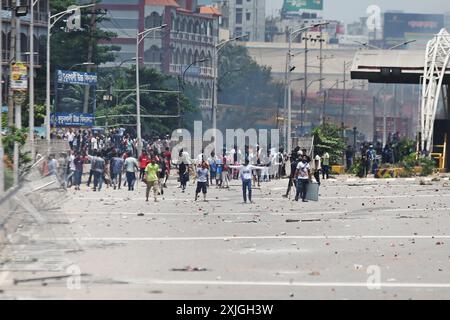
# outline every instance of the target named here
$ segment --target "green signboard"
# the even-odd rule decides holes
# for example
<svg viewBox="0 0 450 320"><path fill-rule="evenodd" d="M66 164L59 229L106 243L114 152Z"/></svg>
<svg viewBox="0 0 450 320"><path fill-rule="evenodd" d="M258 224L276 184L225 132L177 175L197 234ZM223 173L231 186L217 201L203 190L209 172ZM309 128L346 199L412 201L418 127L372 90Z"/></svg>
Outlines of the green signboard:
<svg viewBox="0 0 450 320"><path fill-rule="evenodd" d="M323 0L284 0L283 11L286 12L297 12L305 10L323 10Z"/></svg>

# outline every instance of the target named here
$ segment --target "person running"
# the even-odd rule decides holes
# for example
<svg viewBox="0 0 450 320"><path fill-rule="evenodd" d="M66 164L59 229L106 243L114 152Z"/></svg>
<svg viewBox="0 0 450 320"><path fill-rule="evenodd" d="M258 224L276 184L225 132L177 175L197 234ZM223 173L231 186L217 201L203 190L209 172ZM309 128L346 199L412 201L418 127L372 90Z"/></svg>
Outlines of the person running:
<svg viewBox="0 0 450 320"><path fill-rule="evenodd" d="M139 180L143 181L146 168L150 161L147 151L144 150L141 156L139 156L139 160L138 158L140 171L139 177Z"/></svg>
<svg viewBox="0 0 450 320"><path fill-rule="evenodd" d="M247 201L247 191L248 193L248 199L250 203L254 203L252 200L252 170L262 170L265 168L256 166L250 164L248 158L245 162L245 165L237 166L230 166L230 168L238 170L242 181L243 197L244 202L246 205Z"/></svg>
<svg viewBox="0 0 450 320"><path fill-rule="evenodd" d="M307 202L306 198L307 192L307 186L310 182L312 180L311 177L311 170L307 155L303 155L302 158L301 162L298 163L296 172L297 184L297 191L295 199L298 203L300 197L301 197L303 202Z"/></svg>
<svg viewBox="0 0 450 320"><path fill-rule="evenodd" d="M154 201L158 203L157 195L158 197L159 187L159 181L160 167L157 163L155 157L152 157L149 161L148 165L145 169L145 178L147 186L146 189L146 200L148 203L151 189L153 189L154 197Z"/></svg>
<svg viewBox="0 0 450 320"><path fill-rule="evenodd" d="M203 193L204 201L206 202L207 189L208 185L209 175L208 165L204 160L201 165L197 170L196 174L197 180L197 185L195 197L196 202L198 198L198 194L199 195L201 191Z"/></svg>
<svg viewBox="0 0 450 320"><path fill-rule="evenodd" d="M127 158L124 162L124 170L126 173L127 183L128 187L128 191L134 191L134 185L136 181L136 174L139 170L139 165L137 159L133 157L131 153L129 151L127 154Z"/></svg>

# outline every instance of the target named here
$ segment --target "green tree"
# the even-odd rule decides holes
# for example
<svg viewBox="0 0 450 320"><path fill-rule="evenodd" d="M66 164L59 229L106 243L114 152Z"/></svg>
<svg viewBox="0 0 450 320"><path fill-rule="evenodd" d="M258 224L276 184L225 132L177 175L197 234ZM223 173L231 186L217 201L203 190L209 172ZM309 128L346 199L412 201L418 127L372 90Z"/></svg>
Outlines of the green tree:
<svg viewBox="0 0 450 320"><path fill-rule="evenodd" d="M192 127L192 120L195 118L199 119L198 106L198 100L193 97L198 97L198 92L193 91L192 86L187 86L185 93L177 94L178 86L177 79L160 73L154 69L148 68L142 68L140 72L141 90L141 104L142 126L143 137L148 136L166 134L170 135L174 130L179 128L179 120L178 116L179 106L183 117L183 122L181 126L188 129ZM128 126L134 126L137 118L125 115L136 115L136 89L135 69L134 65L132 68L119 70L115 69L102 70L100 74L100 86L106 90L114 92L112 103L98 99L97 117L105 116L101 122L103 124L108 120L108 126L115 126L119 125ZM156 116L164 116L149 118L144 116ZM114 83L114 87L110 88L112 83ZM124 115L119 117L116 115Z"/></svg>
<svg viewBox="0 0 450 320"><path fill-rule="evenodd" d="M8 162L11 163L13 162L14 150L14 145L16 141L19 145L19 170L21 174L27 171L31 162L31 158L29 152L24 152L23 149L27 141L28 135L27 129L18 129L15 127L9 127L7 130L7 134L3 137L3 141L4 153Z"/></svg>
<svg viewBox="0 0 450 320"><path fill-rule="evenodd" d="M280 101L281 84L274 82L272 77L271 68L258 65L256 61L252 59L246 47L239 45L228 45L220 52L219 59L219 86L220 90L218 95L219 103L223 104L238 105L250 107L258 107L269 108L277 107Z"/></svg>
<svg viewBox="0 0 450 320"><path fill-rule="evenodd" d="M341 162L342 156L344 151L346 147L344 140L341 135L341 129L337 126L333 124L325 124L315 128L313 131L315 153L321 155L326 152L329 152L331 164L336 164Z"/></svg>

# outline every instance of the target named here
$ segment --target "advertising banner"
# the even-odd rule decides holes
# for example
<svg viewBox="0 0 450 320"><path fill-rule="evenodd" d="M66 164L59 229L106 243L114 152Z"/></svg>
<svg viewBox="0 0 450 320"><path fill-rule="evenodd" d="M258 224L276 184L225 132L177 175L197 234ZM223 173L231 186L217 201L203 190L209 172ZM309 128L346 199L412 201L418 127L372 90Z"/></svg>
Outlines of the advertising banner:
<svg viewBox="0 0 450 320"><path fill-rule="evenodd" d="M444 27L444 15L440 14L420 14L398 13L384 13L384 39L387 45L395 45L403 41L416 40L416 43L409 47L415 49L424 48L427 42Z"/></svg>
<svg viewBox="0 0 450 320"><path fill-rule="evenodd" d="M287 13L292 13L307 10L323 10L323 0L284 0L283 11Z"/></svg>
<svg viewBox="0 0 450 320"><path fill-rule="evenodd" d="M74 113L53 113L51 116L51 126L69 126L90 127L94 126L94 114Z"/></svg>
<svg viewBox="0 0 450 320"><path fill-rule="evenodd" d="M92 73L72 71L57 70L57 83L71 84L89 86L96 86L97 84L97 75L96 73Z"/></svg>
<svg viewBox="0 0 450 320"><path fill-rule="evenodd" d="M24 63L18 62L11 65L11 87L13 91L26 91L28 88L28 72L27 67Z"/></svg>

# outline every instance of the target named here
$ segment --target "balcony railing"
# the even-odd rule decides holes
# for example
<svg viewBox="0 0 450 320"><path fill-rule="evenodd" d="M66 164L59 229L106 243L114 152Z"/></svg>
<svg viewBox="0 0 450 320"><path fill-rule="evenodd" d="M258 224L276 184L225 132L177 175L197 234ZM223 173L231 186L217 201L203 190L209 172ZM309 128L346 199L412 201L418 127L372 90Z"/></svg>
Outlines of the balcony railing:
<svg viewBox="0 0 450 320"><path fill-rule="evenodd" d="M214 73L213 72L213 68L209 67L204 67L192 66L186 75L188 76L195 77L213 77ZM175 64L171 64L169 68L170 73L182 75L188 66L188 65Z"/></svg>
<svg viewBox="0 0 450 320"><path fill-rule="evenodd" d="M213 37L204 35L191 33L179 31L171 31L171 35L172 39L186 40L198 42L202 43L213 44Z"/></svg>
<svg viewBox="0 0 450 320"><path fill-rule="evenodd" d="M2 53L2 60L3 64L8 64L11 59L10 56L10 51L8 50L3 50ZM30 55L28 54L21 54L20 59L20 61L25 63L28 64L30 63ZM34 55L34 62L35 66L38 66L39 64L39 57L38 55Z"/></svg>

